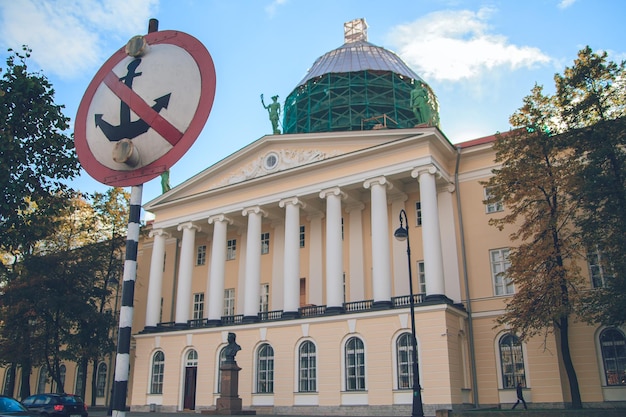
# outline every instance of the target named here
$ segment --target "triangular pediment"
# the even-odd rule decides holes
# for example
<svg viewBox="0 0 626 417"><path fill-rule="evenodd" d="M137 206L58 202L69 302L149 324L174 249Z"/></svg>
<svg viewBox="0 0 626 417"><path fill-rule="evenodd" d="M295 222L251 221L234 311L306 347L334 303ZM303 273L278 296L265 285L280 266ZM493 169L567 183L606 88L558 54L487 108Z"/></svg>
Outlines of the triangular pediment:
<svg viewBox="0 0 626 417"><path fill-rule="evenodd" d="M360 132L342 132L313 134L273 135L265 136L232 154L167 192L146 204L145 208L150 211L170 202L203 194L212 190L223 189L253 179L269 175L274 175L303 166L319 163L334 158L377 147L383 144L401 139L407 136L407 130L388 130Z"/></svg>

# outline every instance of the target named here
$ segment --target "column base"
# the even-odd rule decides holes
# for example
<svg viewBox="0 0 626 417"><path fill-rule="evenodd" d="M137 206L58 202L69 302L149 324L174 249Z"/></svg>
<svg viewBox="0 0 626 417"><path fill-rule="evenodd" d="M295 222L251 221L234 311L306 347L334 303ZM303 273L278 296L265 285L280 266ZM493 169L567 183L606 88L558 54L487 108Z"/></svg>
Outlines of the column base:
<svg viewBox="0 0 626 417"><path fill-rule="evenodd" d="M284 311L282 314L282 318L285 319L292 319L299 318L300 316L299 312L297 311Z"/></svg>
<svg viewBox="0 0 626 417"><path fill-rule="evenodd" d="M392 307L392 303L389 299L389 301L374 301L372 305L372 309L375 310L382 310L389 309Z"/></svg>
<svg viewBox="0 0 626 417"><path fill-rule="evenodd" d="M442 294L430 294L425 297L425 298L424 302L420 304L453 304L452 300L446 296Z"/></svg>
<svg viewBox="0 0 626 417"><path fill-rule="evenodd" d="M336 315L343 314L345 311L344 307L340 306L332 306L330 307L326 307L325 311L325 315Z"/></svg>
<svg viewBox="0 0 626 417"><path fill-rule="evenodd" d="M259 321L259 320L258 316L243 316L242 321L242 323L247 324L251 323L255 323Z"/></svg>

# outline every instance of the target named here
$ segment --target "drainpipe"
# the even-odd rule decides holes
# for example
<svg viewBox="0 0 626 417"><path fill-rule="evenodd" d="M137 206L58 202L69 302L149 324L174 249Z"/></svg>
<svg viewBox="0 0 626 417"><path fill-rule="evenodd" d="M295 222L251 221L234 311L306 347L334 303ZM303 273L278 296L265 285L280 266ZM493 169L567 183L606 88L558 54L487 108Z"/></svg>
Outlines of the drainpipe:
<svg viewBox="0 0 626 417"><path fill-rule="evenodd" d="M472 377L472 388L474 407L478 409L479 405L478 386L475 354L473 324L470 293L468 279L466 251L464 231L463 220L461 205L459 181L458 174L461 155L461 148L457 145L457 155L455 173L455 182L458 216L459 222L462 262L463 278L465 286L466 310L468 314L468 336L470 360L470 365Z"/></svg>

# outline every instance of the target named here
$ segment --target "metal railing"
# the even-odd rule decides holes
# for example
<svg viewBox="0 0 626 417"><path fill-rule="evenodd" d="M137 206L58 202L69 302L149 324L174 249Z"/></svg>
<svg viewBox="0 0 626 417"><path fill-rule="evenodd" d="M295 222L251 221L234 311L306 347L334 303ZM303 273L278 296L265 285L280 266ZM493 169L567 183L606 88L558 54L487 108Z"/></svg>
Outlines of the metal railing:
<svg viewBox="0 0 626 417"><path fill-rule="evenodd" d="M257 321L264 322L286 320L295 320L305 318L319 317L327 314L327 305L309 305L299 308L297 314L291 314L285 315L283 310L277 310L257 313ZM187 321L187 325L182 328L174 322L164 322L158 323L155 331L160 332L193 328L213 327L217 325L204 318L201 319L193 319ZM359 301L342 303L342 314L351 314L374 310L374 300L363 300ZM244 316L243 314L228 316L222 316L217 326L227 326L244 324ZM391 298L390 309L402 308L406 308L410 306L410 294ZM419 304L424 303L426 298L424 294L413 294L415 306L419 306ZM337 314L335 309L332 314Z"/></svg>

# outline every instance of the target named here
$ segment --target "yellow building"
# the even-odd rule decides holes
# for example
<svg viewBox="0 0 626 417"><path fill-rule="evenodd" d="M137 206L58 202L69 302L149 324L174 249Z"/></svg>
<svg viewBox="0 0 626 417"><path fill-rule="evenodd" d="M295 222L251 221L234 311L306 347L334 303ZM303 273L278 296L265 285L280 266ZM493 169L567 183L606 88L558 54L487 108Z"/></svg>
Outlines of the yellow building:
<svg viewBox="0 0 626 417"><path fill-rule="evenodd" d="M371 415L409 415L413 398L412 382L410 293L415 292L415 323L421 391L426 416L437 410L510 405L516 401L516 383L522 383L529 407L564 407L570 400L567 380L553 336L520 343L517 336L493 325L515 288L505 277L510 234L487 225L490 217L503 215L503 205L485 205L486 190L481 182L489 178L494 165L493 136L453 146L438 127L438 106L432 90L394 54L367 42L365 21L359 20L347 23L345 45L320 57L285 101L283 133L264 136L145 205L155 216L139 246L128 405L137 412L214 409L220 390L220 364L229 331L235 333L241 349L235 358L240 368L239 393L245 407L278 414ZM570 344L585 406L612 406L625 403L626 389L615 372L626 368L623 330L572 324ZM394 231L402 226L408 229L409 241L394 240ZM592 268L596 280L602 271Z"/></svg>

